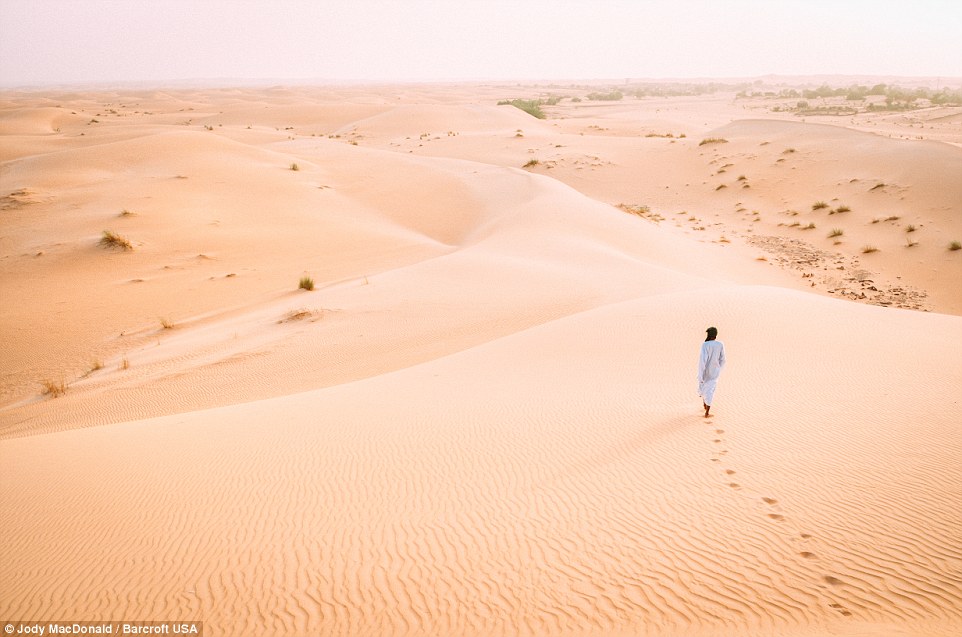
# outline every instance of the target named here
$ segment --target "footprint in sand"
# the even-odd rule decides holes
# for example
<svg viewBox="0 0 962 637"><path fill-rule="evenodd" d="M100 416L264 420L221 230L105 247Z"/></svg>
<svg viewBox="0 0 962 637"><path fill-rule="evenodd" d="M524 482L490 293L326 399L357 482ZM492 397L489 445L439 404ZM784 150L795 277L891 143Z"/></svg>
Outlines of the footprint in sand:
<svg viewBox="0 0 962 637"><path fill-rule="evenodd" d="M723 441L720 439L714 439L713 442L716 443L720 443Z"/></svg>
<svg viewBox="0 0 962 637"><path fill-rule="evenodd" d="M725 433L725 431L721 429L717 429L716 428L715 433L720 435Z"/></svg>
<svg viewBox="0 0 962 637"><path fill-rule="evenodd" d="M786 518L781 514L774 513L771 513L766 516L773 520L778 521L782 521Z"/></svg>
<svg viewBox="0 0 962 637"><path fill-rule="evenodd" d="M809 539L813 537L811 534L807 533L801 533L800 536L803 539Z"/></svg>
<svg viewBox="0 0 962 637"><path fill-rule="evenodd" d="M850 616L853 614L844 607L840 604L836 603L832 603L828 605L839 612L844 616Z"/></svg>
<svg viewBox="0 0 962 637"><path fill-rule="evenodd" d="M814 559L817 557L816 554L808 551L803 551L799 553L799 555L807 559Z"/></svg>
<svg viewBox="0 0 962 637"><path fill-rule="evenodd" d="M726 475L733 475L737 472L734 470L730 469L726 469L725 471Z"/></svg>
<svg viewBox="0 0 962 637"><path fill-rule="evenodd" d="M773 505L777 504L778 501L774 498L768 497L764 497L763 496L762 501L769 505Z"/></svg>
<svg viewBox="0 0 962 637"><path fill-rule="evenodd" d="M740 484L736 483L732 482L734 483L729 483L729 485L728 486L734 489L740 489Z"/></svg>

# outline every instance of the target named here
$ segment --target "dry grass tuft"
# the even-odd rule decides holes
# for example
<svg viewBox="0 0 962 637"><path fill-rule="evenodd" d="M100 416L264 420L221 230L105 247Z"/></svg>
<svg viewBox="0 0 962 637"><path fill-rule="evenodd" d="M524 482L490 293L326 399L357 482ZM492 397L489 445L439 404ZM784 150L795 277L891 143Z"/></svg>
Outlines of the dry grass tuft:
<svg viewBox="0 0 962 637"><path fill-rule="evenodd" d="M870 245L865 245L861 250L863 254L867 254L877 252L878 248L874 246Z"/></svg>
<svg viewBox="0 0 962 637"><path fill-rule="evenodd" d="M174 323L169 319L165 317L160 317L159 320L161 325L163 329L168 330L166 329L171 329L174 327Z"/></svg>
<svg viewBox="0 0 962 637"><path fill-rule="evenodd" d="M289 322L306 320L311 319L311 322L321 315L319 310L312 310L305 308L296 308L288 311L282 319L277 322L282 324Z"/></svg>
<svg viewBox="0 0 962 637"><path fill-rule="evenodd" d="M537 166L541 162L537 159L532 159L528 161L521 167L526 168Z"/></svg>
<svg viewBox="0 0 962 637"><path fill-rule="evenodd" d="M845 233L842 229L838 228L833 228L831 232L828 235L829 238L832 238L841 236Z"/></svg>
<svg viewBox="0 0 962 637"><path fill-rule="evenodd" d="M811 207L813 211L816 211L821 209L828 208L829 206L826 202L822 201L818 201L814 203L813 203Z"/></svg>
<svg viewBox="0 0 962 637"><path fill-rule="evenodd" d="M955 251L962 250L962 242L958 241L952 241L949 245L948 249L951 251Z"/></svg>
<svg viewBox="0 0 962 637"><path fill-rule="evenodd" d="M63 378L58 382L47 379L41 382L42 387L41 392L42 395L49 395L54 398L60 397L65 394L67 388Z"/></svg>
<svg viewBox="0 0 962 637"><path fill-rule="evenodd" d="M299 171L300 169L298 164L296 163L292 163L290 166L290 170L293 171Z"/></svg>
<svg viewBox="0 0 962 637"><path fill-rule="evenodd" d="M128 239L109 230L104 230L99 243L102 247L109 248L119 248L125 251L133 250L133 247Z"/></svg>
<svg viewBox="0 0 962 637"><path fill-rule="evenodd" d="M728 143L728 140L723 138L716 138L711 137L702 139L699 143L699 146L710 144Z"/></svg>
<svg viewBox="0 0 962 637"><path fill-rule="evenodd" d="M314 282L312 277L304 275L300 279L298 289L303 289L311 292L314 288Z"/></svg>

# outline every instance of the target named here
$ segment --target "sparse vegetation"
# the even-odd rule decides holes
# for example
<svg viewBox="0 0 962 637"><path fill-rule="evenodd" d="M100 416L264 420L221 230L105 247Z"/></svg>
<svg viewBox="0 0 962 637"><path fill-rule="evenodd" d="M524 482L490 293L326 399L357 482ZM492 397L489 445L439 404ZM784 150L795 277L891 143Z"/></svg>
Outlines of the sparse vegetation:
<svg viewBox="0 0 962 637"><path fill-rule="evenodd" d="M812 210L815 211L826 208L830 207L829 206L826 202L822 201L818 201L811 205Z"/></svg>
<svg viewBox="0 0 962 637"><path fill-rule="evenodd" d="M528 161L523 165L523 168L528 168L536 166L540 164L540 161L537 159L532 159Z"/></svg>
<svg viewBox="0 0 962 637"><path fill-rule="evenodd" d="M545 102L541 100L532 100L514 99L512 100L503 100L496 103L499 105L511 105L539 119L546 119L546 115L540 106Z"/></svg>
<svg viewBox="0 0 962 637"><path fill-rule="evenodd" d="M723 138L716 138L710 137L702 139L699 143L699 147L700 146L711 144L728 143L728 140Z"/></svg>
<svg viewBox="0 0 962 637"><path fill-rule="evenodd" d="M838 228L833 228L831 232L828 235L829 238L833 238L837 237L842 236L844 235L844 231L842 229Z"/></svg>
<svg viewBox="0 0 962 637"><path fill-rule="evenodd" d="M42 387L41 392L42 395L48 395L54 398L60 397L65 394L67 388L63 378L59 381L54 381L47 379L41 382Z"/></svg>
<svg viewBox="0 0 962 637"><path fill-rule="evenodd" d="M870 245L864 245L861 251L864 255L865 254L873 253L878 251L878 248L874 246Z"/></svg>
<svg viewBox="0 0 962 637"><path fill-rule="evenodd" d="M621 91L615 90L608 93L604 93L594 92L590 93L586 96L588 100L595 101L617 101L623 99L624 95Z"/></svg>
<svg viewBox="0 0 962 637"><path fill-rule="evenodd" d="M133 247L128 239L109 230L104 230L99 243L102 247L109 248L119 248L125 251L133 250Z"/></svg>
<svg viewBox="0 0 962 637"><path fill-rule="evenodd" d="M300 278L299 283L298 289L303 289L311 292L314 288L314 282L312 277L305 275Z"/></svg>
<svg viewBox="0 0 962 637"><path fill-rule="evenodd" d="M910 233L915 232L918 228L914 225L910 224L905 228L906 233Z"/></svg>
<svg viewBox="0 0 962 637"><path fill-rule="evenodd" d="M129 369L130 365L129 361L126 355L122 358L119 368L121 370L125 370Z"/></svg>
<svg viewBox="0 0 962 637"><path fill-rule="evenodd" d="M296 163L292 163L290 166L290 170L293 171L299 171L300 169L298 164Z"/></svg>
<svg viewBox="0 0 962 637"><path fill-rule="evenodd" d="M661 214L651 212L650 207L646 205L637 205L623 204L623 203L616 206L620 209L628 213L653 221L657 223L665 219Z"/></svg>
<svg viewBox="0 0 962 637"><path fill-rule="evenodd" d="M125 209L118 215L121 217L125 217L136 216L136 213L133 212L127 209Z"/></svg>
<svg viewBox="0 0 962 637"><path fill-rule="evenodd" d="M810 223L803 227L801 228L804 230L816 229L816 225L814 222L810 222Z"/></svg>
<svg viewBox="0 0 962 637"><path fill-rule="evenodd" d="M848 206L846 205L840 205L832 211L831 212L830 214L839 214L848 212L852 209Z"/></svg>
<svg viewBox="0 0 962 637"><path fill-rule="evenodd" d="M174 323L169 319L164 317L160 317L159 320L161 325L163 329L168 330L166 329L171 329L174 327Z"/></svg>
<svg viewBox="0 0 962 637"><path fill-rule="evenodd" d="M949 245L949 250L952 251L957 251L961 249L962 249L962 242L958 241L952 241Z"/></svg>
<svg viewBox="0 0 962 637"><path fill-rule="evenodd" d="M297 309L292 309L287 312L284 318L278 321L278 323L284 323L308 319L314 317L318 312L304 308L299 308Z"/></svg>

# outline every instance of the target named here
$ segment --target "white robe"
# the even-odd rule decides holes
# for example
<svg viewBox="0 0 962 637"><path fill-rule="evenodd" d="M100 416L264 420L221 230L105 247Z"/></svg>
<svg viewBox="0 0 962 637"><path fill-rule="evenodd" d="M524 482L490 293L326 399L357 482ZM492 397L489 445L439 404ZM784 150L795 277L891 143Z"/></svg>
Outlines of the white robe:
<svg viewBox="0 0 962 637"><path fill-rule="evenodd" d="M706 405L711 406L719 375L725 364L725 352L723 343L717 340L704 342L701 347L698 372L698 392Z"/></svg>

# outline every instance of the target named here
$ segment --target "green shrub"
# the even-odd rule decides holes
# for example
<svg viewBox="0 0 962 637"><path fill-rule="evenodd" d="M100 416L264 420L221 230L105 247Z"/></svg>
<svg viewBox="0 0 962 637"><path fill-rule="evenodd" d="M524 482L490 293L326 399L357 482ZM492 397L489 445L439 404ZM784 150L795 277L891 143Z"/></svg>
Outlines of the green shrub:
<svg viewBox="0 0 962 637"><path fill-rule="evenodd" d="M545 119L546 115L541 108L542 100L529 100L515 99L513 100L503 100L498 102L498 105L510 105L522 110L539 119Z"/></svg>

